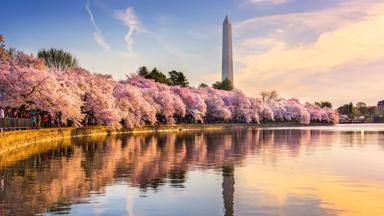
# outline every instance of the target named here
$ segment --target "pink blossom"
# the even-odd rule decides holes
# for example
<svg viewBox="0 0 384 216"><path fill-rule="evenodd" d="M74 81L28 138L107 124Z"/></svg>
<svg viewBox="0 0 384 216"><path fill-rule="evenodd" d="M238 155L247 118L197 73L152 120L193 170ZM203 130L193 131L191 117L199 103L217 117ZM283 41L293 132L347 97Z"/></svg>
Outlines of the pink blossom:
<svg viewBox="0 0 384 216"><path fill-rule="evenodd" d="M202 96L195 92L190 88L184 88L177 86L176 87L172 87L172 92L179 96L182 100L186 106L186 110L187 114L192 116L193 118L194 119L203 122L203 118L205 117L207 110L207 106L202 97Z"/></svg>
<svg viewBox="0 0 384 216"><path fill-rule="evenodd" d="M139 127L146 124L152 124L152 125L156 123L156 111L155 107L151 105L148 101L144 99L142 92L137 88L128 84L128 83L119 82L115 87L113 95L114 95L119 111L120 116L125 122L125 126L131 128L135 127Z"/></svg>
<svg viewBox="0 0 384 216"><path fill-rule="evenodd" d="M145 96L144 97L153 104L156 108L157 114L165 118L167 124L176 124L175 117L185 117L186 113L186 106L180 97L172 92L170 87L166 85L152 81L153 80L145 79L136 75L128 78L126 82L130 84L139 88Z"/></svg>
<svg viewBox="0 0 384 216"><path fill-rule="evenodd" d="M302 104L296 99L283 100L266 103L257 98L249 97L239 90L228 91L218 90L209 87L192 88L172 87L133 75L122 81L114 81L110 75L94 74L82 68L72 68L64 70L49 70L42 61L31 56L20 53L7 63L0 63L0 106L19 107L23 105L28 105L29 109L39 109L49 112L53 116L60 113L62 123L72 121L76 126L80 126L86 115L92 115L99 124L114 127L121 127L121 122L127 127L131 128L160 123L174 124L186 117L202 122L231 122L258 123L262 121L295 121L305 125L311 122L338 123L338 115L336 111L328 108L323 109L310 103Z"/></svg>
<svg viewBox="0 0 384 216"><path fill-rule="evenodd" d="M208 87L206 88L198 88L196 91L197 94L201 95L207 107L207 118L211 120L215 120L226 121L232 118L232 114L229 108L225 105L223 100L221 96L220 95L220 91Z"/></svg>

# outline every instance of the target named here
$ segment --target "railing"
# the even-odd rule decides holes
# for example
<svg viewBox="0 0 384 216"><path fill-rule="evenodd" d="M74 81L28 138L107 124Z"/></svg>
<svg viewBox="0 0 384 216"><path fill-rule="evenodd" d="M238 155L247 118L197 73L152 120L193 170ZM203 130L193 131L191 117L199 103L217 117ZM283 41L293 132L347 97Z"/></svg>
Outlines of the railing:
<svg viewBox="0 0 384 216"><path fill-rule="evenodd" d="M3 130L18 130L31 128L33 127L31 119L13 118L0 118L0 131Z"/></svg>

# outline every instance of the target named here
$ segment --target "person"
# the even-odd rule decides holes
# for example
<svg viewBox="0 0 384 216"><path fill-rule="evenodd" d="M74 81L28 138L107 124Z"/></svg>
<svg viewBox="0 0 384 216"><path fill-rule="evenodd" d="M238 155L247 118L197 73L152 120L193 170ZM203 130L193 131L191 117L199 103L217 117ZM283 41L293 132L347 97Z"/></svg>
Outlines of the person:
<svg viewBox="0 0 384 216"><path fill-rule="evenodd" d="M27 112L25 112L22 117L22 118L27 119L29 119L29 113Z"/></svg>
<svg viewBox="0 0 384 216"><path fill-rule="evenodd" d="M5 118L5 112L3 108L3 107L0 106L0 118Z"/></svg>
<svg viewBox="0 0 384 216"><path fill-rule="evenodd" d="M36 123L38 130L41 126L41 116L39 111L37 111L36 114Z"/></svg>
<svg viewBox="0 0 384 216"><path fill-rule="evenodd" d="M5 118L5 112L3 108L3 107L0 106L0 119L3 118ZM4 126L4 124L3 126L1 122L0 124L0 132L4 131L3 130L2 126L3 128Z"/></svg>
<svg viewBox="0 0 384 216"><path fill-rule="evenodd" d="M18 110L15 108L13 108L12 114L12 118L18 118Z"/></svg>
<svg viewBox="0 0 384 216"><path fill-rule="evenodd" d="M50 117L50 127L56 127L54 118L51 116Z"/></svg>
<svg viewBox="0 0 384 216"><path fill-rule="evenodd" d="M5 117L7 118L11 117L11 108L7 107L5 110Z"/></svg>
<svg viewBox="0 0 384 216"><path fill-rule="evenodd" d="M47 114L44 114L43 118L42 119L43 123L43 127L47 128L48 126L49 128L49 118Z"/></svg>
<svg viewBox="0 0 384 216"><path fill-rule="evenodd" d="M30 115L32 123L32 127L35 128L37 128L37 122L36 115L35 111L31 111Z"/></svg>

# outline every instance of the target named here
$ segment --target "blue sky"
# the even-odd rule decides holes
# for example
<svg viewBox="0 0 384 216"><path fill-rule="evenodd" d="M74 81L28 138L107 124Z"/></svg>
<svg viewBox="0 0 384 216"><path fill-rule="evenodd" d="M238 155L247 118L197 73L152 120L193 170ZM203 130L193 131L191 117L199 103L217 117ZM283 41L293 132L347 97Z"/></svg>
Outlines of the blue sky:
<svg viewBox="0 0 384 216"><path fill-rule="evenodd" d="M378 0L195 0L191 1L171 0L91 0L68 0L64 1L40 0L1 0L0 15L0 34L6 35L6 44L29 53L36 53L39 49L52 47L65 49L77 56L81 65L91 71L111 74L117 79L124 78L126 74L134 73L141 64L158 68L164 72L175 69L186 73L192 84L196 85L202 82L211 83L220 79L221 63L221 26L225 15L229 15L233 23L235 70L235 84L249 95L257 96L260 91L276 89L285 97L297 97L305 101L321 100L329 100L337 104L352 101L365 101L372 104L381 99L378 93L384 89L369 84L382 75L380 70L384 64L384 47L381 41L377 43L375 39L381 37L384 32L376 30L382 28L383 4ZM90 12L94 19L94 24L86 8L87 4Z"/></svg>

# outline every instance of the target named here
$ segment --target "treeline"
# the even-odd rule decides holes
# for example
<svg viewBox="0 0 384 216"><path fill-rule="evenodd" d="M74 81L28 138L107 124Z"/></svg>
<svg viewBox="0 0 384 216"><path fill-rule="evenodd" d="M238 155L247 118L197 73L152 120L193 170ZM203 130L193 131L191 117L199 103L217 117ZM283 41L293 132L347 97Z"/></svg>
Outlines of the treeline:
<svg viewBox="0 0 384 216"><path fill-rule="evenodd" d="M163 73L156 68L153 68L150 72L146 66L143 66L138 69L137 74L147 79L150 79L155 81L156 82L162 83L170 86L174 86L189 87L189 83L186 77L183 73L184 72L172 71L168 72L168 76ZM211 86L215 89L230 91L234 89L233 83L230 80L226 79L222 82L218 81L216 82ZM199 87L208 87L208 85L204 83L200 83Z"/></svg>
<svg viewBox="0 0 384 216"><path fill-rule="evenodd" d="M156 68L154 68L150 71L148 70L146 66L143 66L138 69L137 74L143 77L144 78L153 80L156 82L162 83L170 86L174 86L189 87L189 83L185 75L181 72L176 71L172 71L168 72L168 77L163 73Z"/></svg>
<svg viewBox="0 0 384 216"><path fill-rule="evenodd" d="M139 127L145 125L185 123L227 123L231 122L242 123L282 122L292 121L303 124L314 122L334 124L338 122L338 116L336 112L328 107L322 108L314 104L307 103L303 104L296 99L281 99L276 92L265 93L262 98L249 97L239 90L226 91L206 86L194 87L189 87L189 83L183 73L175 71L169 72L167 76L156 69L150 71L144 67L139 68L138 74L129 75L125 80L116 81L109 75L91 73L84 69L77 67L77 62L69 53L59 50L59 54L49 51L37 58L19 51L5 57L0 63L0 106L7 107L23 107L28 110L40 110L47 113L64 124L76 126L86 125L88 121L94 124L116 127Z"/></svg>
<svg viewBox="0 0 384 216"><path fill-rule="evenodd" d="M362 102L358 102L355 104L351 102L343 105L338 108L337 109L338 112L344 120L364 120L372 122L384 122L384 117L383 115L384 113L380 113L377 106L368 106L366 103Z"/></svg>

